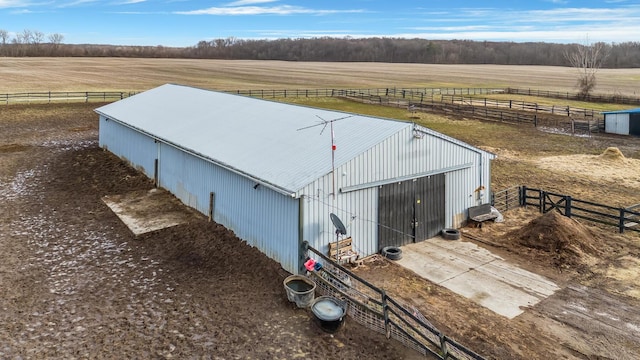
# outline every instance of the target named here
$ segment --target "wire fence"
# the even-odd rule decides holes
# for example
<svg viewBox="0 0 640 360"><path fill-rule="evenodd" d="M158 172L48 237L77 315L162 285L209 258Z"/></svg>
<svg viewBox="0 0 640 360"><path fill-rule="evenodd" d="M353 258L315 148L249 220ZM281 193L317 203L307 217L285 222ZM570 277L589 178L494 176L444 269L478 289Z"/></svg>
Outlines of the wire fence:
<svg viewBox="0 0 640 360"><path fill-rule="evenodd" d="M531 206L538 208L541 213L546 213L552 211L557 211L563 215L572 218L578 218L596 223L615 227L620 234L626 231L640 232L640 204L632 205L628 207L617 207L574 198L572 196L524 186L517 186L497 192L492 195L492 206L502 212L518 207Z"/></svg>
<svg viewBox="0 0 640 360"><path fill-rule="evenodd" d="M432 325L417 309L402 304L385 293L385 291L371 284L349 271L320 252L307 244L306 249L313 254L307 254L322 261L322 268L308 273L310 277L316 284L316 288L320 293L340 299L347 303L347 313L353 320L370 329L394 339L425 356L433 357L444 360L480 360L484 358L447 336Z"/></svg>

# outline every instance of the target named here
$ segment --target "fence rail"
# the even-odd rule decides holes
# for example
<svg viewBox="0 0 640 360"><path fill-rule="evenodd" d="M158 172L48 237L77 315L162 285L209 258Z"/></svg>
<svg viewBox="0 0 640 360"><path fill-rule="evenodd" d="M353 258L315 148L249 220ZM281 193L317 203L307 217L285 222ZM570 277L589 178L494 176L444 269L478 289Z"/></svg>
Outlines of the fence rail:
<svg viewBox="0 0 640 360"><path fill-rule="evenodd" d="M575 118L587 119L602 118L600 112L593 109L579 108L568 106L544 105L532 102L527 102L519 100L501 100L486 98L479 98L449 95L442 95L442 102L458 103L462 105L512 109L537 113L546 113L554 115L560 115Z"/></svg>
<svg viewBox="0 0 640 360"><path fill-rule="evenodd" d="M75 102L103 102L120 100L136 94L138 92L126 92L122 91L104 92L90 92L30 92L6 94L0 94L0 104L9 105L9 104L32 103Z"/></svg>
<svg viewBox="0 0 640 360"><path fill-rule="evenodd" d="M306 249L322 261L322 269L308 273L316 284L318 291L324 295L330 295L347 302L347 314L357 322L370 329L394 339L424 355L444 360L483 360L484 358L445 335L431 324L417 309L402 304L386 294L384 290L380 289L341 266L314 248L307 245Z"/></svg>
<svg viewBox="0 0 640 360"><path fill-rule="evenodd" d="M640 98L617 95L588 95L586 98L576 93L542 90L528 89L506 88L504 93L522 95L543 97L592 102L614 103L623 104L636 105L640 104Z"/></svg>
<svg viewBox="0 0 640 360"><path fill-rule="evenodd" d="M542 190L523 186L517 186L492 194L492 205L500 211L505 211L514 207L519 206L533 206L539 209L540 212L545 213L555 210L568 217L578 218L605 225L616 227L619 233L626 231L631 231L640 232L640 210L637 210L640 205L634 205L626 208L607 205L573 198L572 196Z"/></svg>

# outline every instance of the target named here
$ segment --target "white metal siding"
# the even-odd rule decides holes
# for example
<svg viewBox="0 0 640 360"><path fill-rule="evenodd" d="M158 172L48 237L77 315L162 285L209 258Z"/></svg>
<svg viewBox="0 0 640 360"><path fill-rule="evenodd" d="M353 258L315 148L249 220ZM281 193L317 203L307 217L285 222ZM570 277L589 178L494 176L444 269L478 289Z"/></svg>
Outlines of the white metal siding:
<svg viewBox="0 0 640 360"><path fill-rule="evenodd" d="M157 145L153 139L123 125L113 120L106 120L108 119L100 115L99 134L99 146L108 150L130 163L133 167L142 172L150 178L154 177L155 162L157 151Z"/></svg>
<svg viewBox="0 0 640 360"><path fill-rule="evenodd" d="M625 135L629 134L629 113L615 113L613 114L605 114L605 132L610 133Z"/></svg>
<svg viewBox="0 0 640 360"><path fill-rule="evenodd" d="M299 229L298 200L278 193L261 185L254 189L255 182L218 166L208 161L166 144L162 144L160 154L160 185L174 194L183 202L205 214L209 212L210 193L214 192L214 220L223 225L249 244L258 248L269 257L280 263L288 272L298 273Z"/></svg>
<svg viewBox="0 0 640 360"><path fill-rule="evenodd" d="M490 176L489 163L491 155L432 135L426 135L419 139L414 137L410 128L399 132L342 166L336 169L335 175L336 189L352 187L356 189L345 192L337 191L335 198L331 195L333 184L331 172L305 188L300 193L304 194L304 239L309 241L311 245L326 253L329 242L336 241L335 229L329 217L330 212L338 215L347 228L348 236L352 236L354 246L362 256L378 252L378 182L391 182L398 178L419 177L441 173L445 173L445 219L447 227L460 227L465 221L468 207L488 202Z"/></svg>

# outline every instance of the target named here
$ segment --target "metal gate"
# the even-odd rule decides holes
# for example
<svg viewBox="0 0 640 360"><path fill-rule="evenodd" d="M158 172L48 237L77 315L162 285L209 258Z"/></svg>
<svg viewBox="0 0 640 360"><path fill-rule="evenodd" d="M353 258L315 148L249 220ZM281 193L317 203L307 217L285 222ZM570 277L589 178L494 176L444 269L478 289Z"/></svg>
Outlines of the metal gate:
<svg viewBox="0 0 640 360"><path fill-rule="evenodd" d="M425 240L438 234L445 224L445 174L439 174L380 186L378 193L378 237L379 249L388 246L400 246Z"/></svg>

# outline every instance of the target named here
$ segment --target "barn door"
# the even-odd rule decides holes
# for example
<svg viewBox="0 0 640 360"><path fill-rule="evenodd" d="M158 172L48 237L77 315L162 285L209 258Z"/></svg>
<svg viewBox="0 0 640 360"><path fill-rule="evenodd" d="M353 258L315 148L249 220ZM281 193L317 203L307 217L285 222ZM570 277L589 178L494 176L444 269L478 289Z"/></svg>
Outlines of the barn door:
<svg viewBox="0 0 640 360"><path fill-rule="evenodd" d="M419 242L435 236L445 227L445 174L440 174L417 179L416 183L415 200L414 202L416 223L414 229L415 241Z"/></svg>
<svg viewBox="0 0 640 360"><path fill-rule="evenodd" d="M392 246L402 246L410 243L422 241L436 235L444 226L444 201L445 197L444 186L444 173L431 176L380 186L378 198L379 247Z"/></svg>
<svg viewBox="0 0 640 360"><path fill-rule="evenodd" d="M378 200L378 227L379 247L382 248L386 246L401 246L413 242L413 228L412 230L414 188L412 180L402 182L384 185L379 187Z"/></svg>

